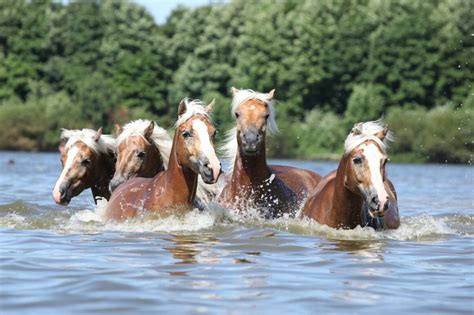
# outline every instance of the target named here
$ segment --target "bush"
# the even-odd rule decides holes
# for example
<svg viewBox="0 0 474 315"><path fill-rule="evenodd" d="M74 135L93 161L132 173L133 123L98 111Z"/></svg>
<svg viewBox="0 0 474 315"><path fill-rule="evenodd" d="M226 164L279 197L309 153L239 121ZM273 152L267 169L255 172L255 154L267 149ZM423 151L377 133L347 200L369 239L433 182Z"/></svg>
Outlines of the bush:
<svg viewBox="0 0 474 315"><path fill-rule="evenodd" d="M395 143L391 146L390 153L394 155L394 160L405 161L420 161L450 163L471 163L474 150L474 146L472 140L474 137L472 126L474 119L474 110L467 108L461 108L454 110L448 106L441 106L433 109L429 111L419 108L407 110L400 108L393 108L388 114L386 120L390 128L395 134Z"/></svg>
<svg viewBox="0 0 474 315"><path fill-rule="evenodd" d="M474 138L473 126L474 120L474 111L466 109L452 110L449 106L444 106L433 109L429 112L426 118L426 125L420 135L423 140L422 151L425 156L427 161L432 162L457 163L472 163L474 148L473 140Z"/></svg>
<svg viewBox="0 0 474 315"><path fill-rule="evenodd" d="M0 104L0 148L4 149L19 150L50 150L55 149L59 141L59 132L60 128L81 128L88 127L88 124L80 120L80 110L78 106L74 106L67 95L63 93L59 93L39 98L34 97L24 102L17 99L11 99Z"/></svg>
<svg viewBox="0 0 474 315"><path fill-rule="evenodd" d="M343 144L347 131L341 118L332 112L323 112L319 110L311 110L302 124L296 124L294 133L295 133L298 140L298 143L296 156L307 159L324 158L322 159L333 158L339 159L342 152Z"/></svg>
<svg viewBox="0 0 474 315"><path fill-rule="evenodd" d="M384 98L382 95L383 87L375 84L358 84L353 86L353 91L348 100L348 103L344 119L348 127L350 127L354 124L359 122L366 121L375 120L379 118L383 111L385 106Z"/></svg>

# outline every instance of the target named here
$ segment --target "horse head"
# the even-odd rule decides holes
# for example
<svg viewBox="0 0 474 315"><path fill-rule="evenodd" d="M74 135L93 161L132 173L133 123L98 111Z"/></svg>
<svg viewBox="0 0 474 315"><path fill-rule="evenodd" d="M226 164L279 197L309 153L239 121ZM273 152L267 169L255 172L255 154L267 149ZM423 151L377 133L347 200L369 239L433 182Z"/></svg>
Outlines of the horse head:
<svg viewBox="0 0 474 315"><path fill-rule="evenodd" d="M389 197L384 184L386 177L386 165L388 160L386 152L386 141L391 140L391 135L387 128L382 126L379 121L356 124L347 138L345 142L345 157L346 161L345 168L344 186L352 192L360 196L364 201L365 207L364 211L372 218L383 217L389 206Z"/></svg>
<svg viewBox="0 0 474 315"><path fill-rule="evenodd" d="M116 125L117 139L117 147L116 151L117 157L115 173L110 183L110 190L113 191L121 184L127 180L134 177L152 177L167 167L169 158L169 154L171 147L171 140L166 131L158 126L153 121L145 120L137 120L129 123L124 126Z"/></svg>
<svg viewBox="0 0 474 315"><path fill-rule="evenodd" d="M238 146L243 154L251 156L259 154L265 147L265 140L266 132L272 133L277 131L275 120L275 112L273 106L273 98L275 90L265 93L258 93L251 90L240 90L232 88L233 97L232 106L232 113L236 121L236 126Z"/></svg>
<svg viewBox="0 0 474 315"><path fill-rule="evenodd" d="M175 139L176 152L178 161L180 165L192 170L195 174L200 174L204 182L209 184L216 183L221 173L221 164L216 155L214 146L214 142L216 134L216 129L213 124L210 117L214 104L214 100L205 107L198 101L191 101L184 99L179 103L178 114L178 120L176 124Z"/></svg>
<svg viewBox="0 0 474 315"><path fill-rule="evenodd" d="M89 129L77 130L69 130L63 129L61 136L62 143L59 148L61 156L62 171L54 187L52 195L55 202L62 205L67 205L73 197L77 196L85 189L90 188L97 184L102 170L99 165L102 154L109 154L113 152L114 140L109 136L102 135L102 127L97 131Z"/></svg>

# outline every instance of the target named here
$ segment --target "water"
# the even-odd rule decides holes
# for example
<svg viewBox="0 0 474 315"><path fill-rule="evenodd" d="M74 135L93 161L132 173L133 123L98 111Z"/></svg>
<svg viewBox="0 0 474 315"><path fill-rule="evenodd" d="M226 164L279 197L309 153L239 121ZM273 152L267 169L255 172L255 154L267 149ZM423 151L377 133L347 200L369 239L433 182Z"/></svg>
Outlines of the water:
<svg viewBox="0 0 474 315"><path fill-rule="evenodd" d="M403 312L418 313L474 313L474 241L473 168L469 166L431 165L389 165L388 173L398 189L402 226L398 231L376 232L367 228L359 228L352 231L335 230L310 221L284 218L268 221L254 217L241 218L215 206L208 212L193 211L186 215L161 219L150 216L123 222L103 222L92 200L90 191L85 191L67 207L56 206L51 199L51 191L60 169L58 154L0 152L0 314L35 314L68 313L127 314L167 312L190 313L264 314L285 313L370 313L399 314ZM322 162L277 161L326 173L335 168L336 163Z"/></svg>

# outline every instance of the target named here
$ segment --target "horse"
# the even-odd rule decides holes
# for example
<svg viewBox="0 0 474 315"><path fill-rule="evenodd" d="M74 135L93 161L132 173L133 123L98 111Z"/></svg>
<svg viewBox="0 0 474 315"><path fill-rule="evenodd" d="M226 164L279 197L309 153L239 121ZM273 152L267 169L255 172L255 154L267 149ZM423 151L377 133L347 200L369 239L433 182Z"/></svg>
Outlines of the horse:
<svg viewBox="0 0 474 315"><path fill-rule="evenodd" d="M117 159L115 169L115 173L110 183L110 189L112 192L121 184L127 180L134 177L142 177L151 178L168 167L169 157L171 149L172 141L166 130L158 126L154 121L140 119L128 123L122 127L116 123L116 131L117 135L116 146L116 153Z"/></svg>
<svg viewBox="0 0 474 315"><path fill-rule="evenodd" d="M53 198L56 203L62 205L68 205L72 198L78 195L85 189L91 188L94 200L97 204L97 198L102 197L108 199L110 198L109 183L115 171L115 140L111 135L102 135L102 128L96 131L91 129L73 130L62 129L61 136L61 143L59 147L62 170L52 192Z"/></svg>
<svg viewBox="0 0 474 315"><path fill-rule="evenodd" d="M218 197L218 202L225 207L234 208L241 212L247 207L256 206L264 211L267 217L275 217L287 213L294 214L312 189L319 183L321 176L311 171L288 166L267 165L265 140L267 132L270 136L279 131L275 121L275 110L273 104L274 89L267 93L261 93L250 90L240 90L232 88L233 99L231 106L231 112L236 121L236 126L228 134L226 142L223 146L224 154L232 166L228 172L230 178Z"/></svg>
<svg viewBox="0 0 474 315"><path fill-rule="evenodd" d="M337 169L324 178L308 198L302 212L304 216L311 218L322 224L335 228L352 229L358 226L369 226L375 229L397 229L400 225L400 221L397 202L397 195L393 183L388 179L386 171L386 164L388 160L386 151L387 143L393 140L391 132L378 121L359 123L355 125L345 141L344 152Z"/></svg>
<svg viewBox="0 0 474 315"><path fill-rule="evenodd" d="M214 148L214 142L216 130L211 120L211 112L214 104L214 100L204 108L202 101L184 99L179 103L178 114L169 161L168 168L151 178L145 178L135 177L120 185L113 193L105 211L105 218L110 219L124 219L131 218L142 212L152 212L162 214L168 214L175 213L181 209L186 210L193 207L198 181L199 174L205 183L210 184L216 183L221 173L221 164L216 155Z"/></svg>
<svg viewBox="0 0 474 315"><path fill-rule="evenodd" d="M172 141L166 130L160 127L154 121L138 119L123 126L116 124L116 133L118 134L116 142L116 152L117 160L115 173L110 183L110 191L112 192L121 184L127 180L134 177L142 177L151 178L168 167L170 153L172 145ZM204 204L212 199L216 195L217 185L212 185L206 184L199 176L197 191L197 207L204 208Z"/></svg>

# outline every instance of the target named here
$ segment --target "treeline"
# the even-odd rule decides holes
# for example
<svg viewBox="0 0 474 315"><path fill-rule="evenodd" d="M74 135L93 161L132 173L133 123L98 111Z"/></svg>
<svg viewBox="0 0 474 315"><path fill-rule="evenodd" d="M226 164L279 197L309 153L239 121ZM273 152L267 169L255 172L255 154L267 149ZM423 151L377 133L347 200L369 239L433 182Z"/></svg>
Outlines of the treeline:
<svg viewBox="0 0 474 315"><path fill-rule="evenodd" d="M176 105L183 96L208 100L217 98L216 117L222 131L232 124L229 110L231 86L262 91L277 88L277 119L282 132L273 139L270 154L275 157L311 158L331 158L339 156L345 136L354 122L375 119L383 115L395 133L397 140L390 150L396 160L471 163L473 154L474 80L474 0L435 0L425 1L391 0L340 0L336 1L288 0L234 1L192 9L176 8L164 25L158 25L143 7L125 0L89 0L62 2L50 0L0 0L0 149L51 150L56 148L60 127L75 128L104 126L109 132L114 122L122 123L138 117L155 119L164 127L171 127L176 118Z"/></svg>

